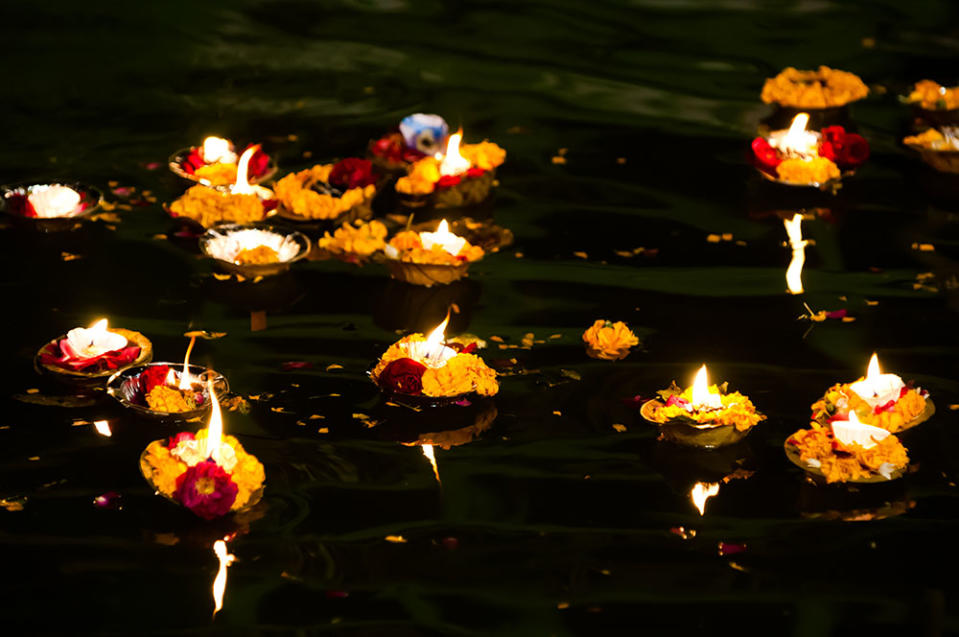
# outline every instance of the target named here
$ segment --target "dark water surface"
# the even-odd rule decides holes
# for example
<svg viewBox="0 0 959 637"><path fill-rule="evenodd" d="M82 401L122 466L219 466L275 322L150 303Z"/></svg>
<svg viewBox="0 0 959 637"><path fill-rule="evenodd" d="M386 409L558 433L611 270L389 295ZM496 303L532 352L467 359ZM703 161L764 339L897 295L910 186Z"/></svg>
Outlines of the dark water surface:
<svg viewBox="0 0 959 637"><path fill-rule="evenodd" d="M100 221L66 234L40 235L9 227L0 231L4 317L0 436L0 498L26 499L22 511L0 510L2 633L447 635L751 634L760 635L934 635L959 633L957 443L957 297L959 190L932 175L897 144L910 115L894 96L923 76L955 84L959 41L955 3L802 1L627 2L175 1L147 3L6 2L0 10L3 71L1 182L67 175L105 188L111 179L171 202L185 187L165 171L145 167L212 132L265 143L285 171L362 152L366 143L412 111L441 112L471 140L491 138L507 149L494 218L515 233L515 245L474 265L470 279L447 290L425 291L390 282L382 268L309 261L280 281L239 289L212 279L210 266L183 245L153 238L171 227L159 204L120 211L115 229ZM226 418L227 426L266 466L268 485L262 514L228 544L238 561L230 568L224 609L212 622L213 541L233 529L203 523L150 493L135 462L145 443L168 432L129 418L108 402L72 409L34 404L59 390L34 375L31 356L45 340L101 316L151 337L159 360L180 360L187 328L226 331L227 338L198 344L195 359L223 372L240 395L274 395ZM744 160L749 140L769 110L757 100L763 80L788 64L806 68L823 63L850 70L885 90L852 107L853 122L872 144L873 157L836 197L796 198L761 183ZM903 437L918 470L897 483L861 489L815 488L782 455L785 436L806 423L809 405L834 381L856 379L875 350L886 368L929 388L940 410L933 420ZM473 442L437 451L441 488L418 447L400 445L421 431L471 426L476 410L424 426L416 414L382 406L364 372L400 331L437 324L451 299L463 309L453 327L515 344L526 334L563 336L525 350L486 349L487 360L530 372L504 377L495 422ZM770 419L730 452L690 453L667 446L624 400L688 378L704 360L714 376L749 394ZM830 212L804 224L808 247L803 297L784 294L785 234L777 212L810 204ZM645 344L622 363L587 359L578 337L594 319L628 320ZM739 467L756 473L724 484L701 518L688 497L695 481L714 481ZM847 308L856 322L797 323L804 301L817 310ZM901 513L881 520L851 522L827 518L859 509ZM93 498L110 490L122 494L122 510L98 510ZM72 422L111 418L113 438ZM265 311L268 329L251 333L251 311ZM915 289L916 275L927 272L935 290ZM286 361L308 361L312 368L284 371ZM648 252L628 259L615 253L643 246ZM706 242L712 234L733 233L734 241ZM365 428L357 412L383 421ZM550 160L567 147L565 166Z"/></svg>

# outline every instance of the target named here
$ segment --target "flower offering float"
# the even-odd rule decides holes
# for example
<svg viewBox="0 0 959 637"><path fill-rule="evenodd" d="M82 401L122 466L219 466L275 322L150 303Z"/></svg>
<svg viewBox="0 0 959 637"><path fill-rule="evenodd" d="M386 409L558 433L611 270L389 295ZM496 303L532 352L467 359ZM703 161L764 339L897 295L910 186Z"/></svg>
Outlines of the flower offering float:
<svg viewBox="0 0 959 637"><path fill-rule="evenodd" d="M212 399L209 390L212 386L218 395L225 395L229 389L226 379L212 369L189 363L190 354L195 343L195 337L192 337L182 366L166 362L158 362L133 367L114 373L107 382L107 392L123 406L143 415L160 420L182 421L200 416L210 409Z"/></svg>
<svg viewBox="0 0 959 637"><path fill-rule="evenodd" d="M149 362L152 357L152 344L142 333L119 328L109 329L107 319L101 319L88 328L78 327L44 345L37 353L34 363L39 371L48 373L62 380L75 381L95 381L103 379L120 370Z"/></svg>
<svg viewBox="0 0 959 637"><path fill-rule="evenodd" d="M818 132L806 130L810 115L800 112L793 119L789 130L772 131L768 136L755 138L752 143L754 165L764 177L778 183L795 186L809 186L829 190L837 190L841 176L850 174L869 158L869 146L867 141L858 134L846 132L842 126L829 126Z"/></svg>
<svg viewBox="0 0 959 637"><path fill-rule="evenodd" d="M464 346L454 342L445 340L444 332L450 318L448 313L446 319L427 336L417 333L411 334L394 343L382 356L370 373L371 380L378 385L382 391L393 399L404 399L431 404L446 404L462 400L471 394L488 397L498 393L499 387L495 371L487 366L482 359L474 354L475 344Z"/></svg>
<svg viewBox="0 0 959 637"><path fill-rule="evenodd" d="M277 205L272 191L264 187L250 184L248 180L248 170L251 159L259 149L258 145L247 149L240 158L237 170L236 183L224 189L218 189L202 185L193 186L169 206L170 216L191 220L206 229L221 223L251 224L263 220Z"/></svg>
<svg viewBox="0 0 959 637"><path fill-rule="evenodd" d="M670 388L657 392L661 398L648 401L641 406L641 414L645 420L660 426L661 438L683 445L706 448L714 448L732 444L744 438L751 429L767 417L757 411L748 397L738 392L727 393L726 383L720 386L709 385L706 366L702 365L691 388L682 390L673 382Z"/></svg>
<svg viewBox="0 0 959 637"><path fill-rule="evenodd" d="M850 72L820 66L817 70L799 70L789 66L776 76L765 81L761 95L762 101L767 104L777 104L782 107L805 110L841 107L868 96L869 89L858 76Z"/></svg>
<svg viewBox="0 0 959 637"><path fill-rule="evenodd" d="M235 152L233 143L227 139L211 136L205 139L202 146L177 151L169 158L169 168L176 175L205 186L220 187L229 186L237 181L239 163L239 155ZM277 170L276 164L258 145L250 144L244 149L244 153L251 149L255 149L249 161L247 177L249 183L258 184L270 178Z"/></svg>
<svg viewBox="0 0 959 637"><path fill-rule="evenodd" d="M604 360L620 360L628 356L631 348L639 344L639 340L623 321L614 322L603 319L598 319L582 334L582 339L586 345L586 354L592 358Z"/></svg>
<svg viewBox="0 0 959 637"><path fill-rule="evenodd" d="M385 249L388 231L386 226L380 220L372 220L368 222L356 220L341 225L332 235L327 230L317 242L318 249L323 253L346 262L362 265L368 259Z"/></svg>
<svg viewBox="0 0 959 637"><path fill-rule="evenodd" d="M214 260L219 268L249 278L274 275L288 270L291 264L305 257L310 251L310 239L300 232L284 230L267 225L248 225L226 224L210 229L199 238L200 251L206 256Z"/></svg>
<svg viewBox="0 0 959 637"><path fill-rule="evenodd" d="M394 187L404 205L415 208L431 205L436 208L452 208L475 205L487 199L495 182L495 170L505 162L506 151L497 145L486 141L476 144L462 144L462 131L449 136L444 151L433 156L427 156L410 165L405 176L399 178Z"/></svg>
<svg viewBox="0 0 959 637"><path fill-rule="evenodd" d="M932 80L925 79L915 83L909 94L900 98L902 102L913 105L918 124L933 125L954 125L959 124L959 86L947 87L939 84Z"/></svg>
<svg viewBox="0 0 959 637"><path fill-rule="evenodd" d="M939 128L930 128L915 136L908 136L903 139L903 144L919 153L922 160L937 171L948 173L959 173L959 126L944 126Z"/></svg>
<svg viewBox="0 0 959 637"><path fill-rule="evenodd" d="M481 247L472 245L464 238L449 232L448 222L443 218L435 232L415 232L411 230L405 230L394 235L384 249L386 263L392 277L410 284L429 287L436 284L444 285L460 279L466 276L470 264L483 258L485 252Z"/></svg>
<svg viewBox="0 0 959 637"><path fill-rule="evenodd" d="M909 429L929 419L935 412L935 407L927 391L914 386L913 382L905 383L897 374L881 373L877 355L873 353L865 377L851 383L839 383L830 388L822 398L812 405L812 419L824 425L838 419L847 419L853 411L859 422L895 433Z"/></svg>
<svg viewBox="0 0 959 637"><path fill-rule="evenodd" d="M380 138L371 142L368 149L369 156L378 169L385 173L404 174L410 165L426 157L433 157L445 150L449 132L448 124L441 116L433 114L416 113L403 118L397 129Z"/></svg>
<svg viewBox="0 0 959 637"><path fill-rule="evenodd" d="M902 476L909 462L907 451L898 438L887 430L860 422L855 411L849 411L847 418L839 417L824 425L817 422L811 422L811 428L795 432L785 442L785 451L788 459L808 473L828 483L844 482L867 483L888 481Z"/></svg>
<svg viewBox="0 0 959 637"><path fill-rule="evenodd" d="M71 226L80 218L88 216L99 208L102 202L102 193L95 188L76 183L53 183L38 184L19 184L0 186L0 209L14 219L34 224L39 228L53 230Z"/></svg>
<svg viewBox="0 0 959 637"><path fill-rule="evenodd" d="M376 192L376 186L379 176L374 172L372 163L367 159L347 158L333 164L316 165L309 169L287 175L274 184L279 206L278 215L296 221L325 221L348 222L357 219L369 219L372 215L372 202Z"/></svg>
<svg viewBox="0 0 959 637"><path fill-rule="evenodd" d="M208 427L196 433L181 432L167 440L155 440L148 445L140 457L140 470L149 485L162 496L185 507L207 521L235 512L246 510L256 505L262 497L265 480L264 467L254 455L247 453L236 437L224 435L222 417L215 390L210 380L207 389L212 408Z"/></svg>

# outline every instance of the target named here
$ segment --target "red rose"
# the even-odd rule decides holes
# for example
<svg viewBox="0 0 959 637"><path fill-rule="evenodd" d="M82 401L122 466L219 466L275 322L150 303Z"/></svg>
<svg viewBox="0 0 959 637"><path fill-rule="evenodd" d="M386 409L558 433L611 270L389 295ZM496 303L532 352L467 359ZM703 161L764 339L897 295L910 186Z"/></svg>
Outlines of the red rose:
<svg viewBox="0 0 959 637"><path fill-rule="evenodd" d="M859 166L867 160L870 153L869 143L860 135L851 133L846 135L844 146L844 151L839 159L839 163L854 167Z"/></svg>
<svg viewBox="0 0 959 637"><path fill-rule="evenodd" d="M396 163L412 163L426 156L425 154L414 148L410 148L406 146L402 136L399 132L393 132L377 140L371 145L370 152L374 155Z"/></svg>
<svg viewBox="0 0 959 637"><path fill-rule="evenodd" d="M384 368L378 379L379 386L386 392L413 395L422 395L422 377L426 369L425 365L408 358L402 358L393 361Z"/></svg>
<svg viewBox="0 0 959 637"><path fill-rule="evenodd" d="M199 168L206 164L201 154L201 148L192 148L190 152L181 164L181 168L187 173L192 175Z"/></svg>
<svg viewBox="0 0 959 637"><path fill-rule="evenodd" d="M482 176L486 172L484 169L476 167L470 167L466 173L467 177L474 178Z"/></svg>
<svg viewBox="0 0 959 637"><path fill-rule="evenodd" d="M461 181L461 177L457 175L448 175L444 176L441 176L439 180L435 183L437 188L449 188L458 185Z"/></svg>
<svg viewBox="0 0 959 637"><path fill-rule="evenodd" d="M207 460L190 467L177 478L174 498L201 518L210 520L228 513L236 499L238 487L229 474L214 461Z"/></svg>
<svg viewBox="0 0 959 637"><path fill-rule="evenodd" d="M267 170L270 159L268 155L259 148L251 157L248 166L248 177L258 177L264 174ZM254 146L252 143L243 150L245 151Z"/></svg>
<svg viewBox="0 0 959 637"><path fill-rule="evenodd" d="M154 365L149 367L140 374L139 378L140 388L144 395L148 394L153 388L159 385L164 385L170 369L167 365Z"/></svg>
<svg viewBox="0 0 959 637"><path fill-rule="evenodd" d="M818 151L819 155L833 161L842 168L854 168L864 163L869 156L869 146L867 141L860 135L853 133L847 133L842 126L832 126L824 128L821 132L821 140Z"/></svg>
<svg viewBox="0 0 959 637"><path fill-rule="evenodd" d="M366 159L356 158L347 158L335 164L330 173L328 182L332 185L346 190L376 184L377 176L373 173L372 162Z"/></svg>
<svg viewBox="0 0 959 637"><path fill-rule="evenodd" d="M756 160L763 169L775 169L782 161L781 157L776 149L769 145L765 138L761 137L757 137L752 142L751 146Z"/></svg>

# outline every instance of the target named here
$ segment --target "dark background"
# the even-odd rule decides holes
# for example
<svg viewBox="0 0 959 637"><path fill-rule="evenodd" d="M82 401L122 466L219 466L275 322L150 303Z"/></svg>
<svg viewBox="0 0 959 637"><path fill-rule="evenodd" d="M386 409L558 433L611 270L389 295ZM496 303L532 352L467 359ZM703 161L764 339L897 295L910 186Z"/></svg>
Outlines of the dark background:
<svg viewBox="0 0 959 637"><path fill-rule="evenodd" d="M959 191L899 146L911 114L895 97L922 77L957 84L957 6L951 2L552 1L534 2L63 2L58 0L0 6L4 91L0 106L0 182L69 177L97 185L117 204L111 181L159 199L68 233L45 235L10 226L0 231L3 408L0 417L0 497L23 504L23 511L0 510L0 588L4 634L102 634L569 635L625 634L932 635L959 633L955 576L957 520L956 322ZM509 150L493 214L516 235L515 245L474 265L469 281L432 292L391 283L382 267L309 262L279 281L241 287L216 281L191 244L154 238L172 231L162 208L186 187L164 169L167 155L212 133L263 144L285 171L364 152L365 144L416 110L441 113L471 141L489 138ZM152 494L136 470L145 443L170 431L132 419L109 402L67 408L42 404L66 393L34 375L31 358L44 341L101 316L151 337L158 361L182 358L187 328L226 331L227 338L198 344L195 360L217 367L240 395L260 395L250 414L228 413L225 425L266 465L268 486L261 518L238 529L204 524ZM885 368L930 389L939 411L933 420L904 436L916 471L893 484L855 489L813 487L782 455L783 440L807 422L809 405L833 382L856 379L875 350ZM487 361L529 373L504 376L494 425L471 444L437 451L441 489L417 447L401 446L420 432L471 425L476 411L430 417L383 407L364 372L401 331L437 324L450 300L462 307L453 328L517 344L530 331L545 342L527 350L486 349ZM757 99L764 80L786 66L814 67L822 63L858 73L874 91L850 110L850 122L872 145L873 157L835 196L780 191L760 181L746 162L749 141L770 110ZM770 416L740 448L692 454L667 446L624 400L689 378L703 361ZM785 234L777 212L813 206L829 210L803 225L809 246L802 298L784 294ZM588 360L579 336L597 317L628 321L644 344L622 363ZM211 624L212 540L237 529L224 609ZM740 466L756 473L723 485L701 518L688 498L693 482L718 479ZM817 310L848 309L856 322L798 323L804 301ZM92 499L110 490L122 494L121 510L98 509ZM109 418L115 435L107 439L75 421ZM250 311L266 312L268 329L251 333ZM706 243L711 233L733 233L733 242ZM891 515L887 519L851 522L828 518ZM312 368L284 371L287 361L312 362ZM929 289L915 289L916 275L927 272ZM628 259L615 253L640 247L648 252ZM934 253L912 250L914 242L935 244ZM367 429L355 413L382 420ZM564 147L566 164L551 162Z"/></svg>

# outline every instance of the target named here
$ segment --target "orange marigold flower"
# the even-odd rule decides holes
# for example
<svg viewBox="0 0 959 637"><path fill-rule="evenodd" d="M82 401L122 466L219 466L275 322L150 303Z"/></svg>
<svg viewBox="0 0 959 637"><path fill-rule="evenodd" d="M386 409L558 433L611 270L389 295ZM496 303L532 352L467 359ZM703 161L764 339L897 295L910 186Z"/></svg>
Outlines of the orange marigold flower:
<svg viewBox="0 0 959 637"><path fill-rule="evenodd" d="M147 404L152 410L169 413L182 413L196 408L195 402L191 396L183 392L177 388L164 385L157 385L149 391L145 397Z"/></svg>
<svg viewBox="0 0 959 637"><path fill-rule="evenodd" d="M690 419L704 425L720 426L731 425L740 431L748 430L765 420L766 416L758 412L748 396L737 392L723 393L717 385L713 385L707 390L711 393L720 395L722 408L714 410L688 411L681 405L668 405L656 411L657 421L663 423L680 417ZM686 389L678 396L688 403L692 403L692 387Z"/></svg>
<svg viewBox="0 0 959 637"><path fill-rule="evenodd" d="M186 217L194 220L204 227L210 227L218 223L227 222L246 224L257 222L265 218L266 211L258 196L254 194L238 194L226 193L201 185L196 185L187 190L185 194L170 205L170 210L174 215Z"/></svg>
<svg viewBox="0 0 959 637"><path fill-rule="evenodd" d="M320 248L334 254L351 254L361 256L369 256L383 249L386 244L387 228L381 221L373 220L368 223L358 220L353 223L345 223L331 235L328 231L319 240L318 244Z"/></svg>
<svg viewBox="0 0 959 637"><path fill-rule="evenodd" d="M932 80L925 79L915 83L913 90L906 100L926 110L951 110L959 108L959 87L945 87Z"/></svg>
<svg viewBox="0 0 959 637"><path fill-rule="evenodd" d="M807 184L823 184L830 180L841 178L841 173L837 165L830 160L823 157L816 157L808 160L793 158L783 160L776 168L777 174L781 180L789 182Z"/></svg>
<svg viewBox="0 0 959 637"><path fill-rule="evenodd" d="M201 166L195 170L194 175L199 179L203 179L214 185L220 186L234 184L237 177L237 163L220 163L218 162Z"/></svg>
<svg viewBox="0 0 959 637"><path fill-rule="evenodd" d="M849 411L855 411L860 422L881 428L894 433L901 431L922 414L926 407L926 399L915 389L909 388L907 392L898 399L890 409L882 410L879 413L850 388L851 383L840 383L830 388L821 399L812 405L813 418L825 424L831 418L838 416L843 417L848 415Z"/></svg>
<svg viewBox="0 0 959 637"><path fill-rule="evenodd" d="M486 252L480 247L466 242L455 256L441 246L434 244L429 251L424 248L418 233L411 231L403 231L396 234L389 242L389 246L396 250L396 256L388 255L401 261L419 264L448 265L458 265L464 262L474 262L482 259Z"/></svg>
<svg viewBox="0 0 959 637"><path fill-rule="evenodd" d="M377 188L373 185L348 189L339 197L314 191L311 187L318 183L327 183L334 164L315 165L309 169L286 175L275 184L274 189L278 200L285 209L294 215L309 219L334 219L358 206L370 204Z"/></svg>
<svg viewBox="0 0 959 637"><path fill-rule="evenodd" d="M870 478L878 473L881 466L887 463L898 469L906 467L909 461L907 451L895 435L890 435L872 447L866 449L857 444L844 445L834 438L831 427L813 423L811 429L797 431L787 440L787 444L794 446L799 453L801 463L805 466L814 466L817 462L820 470L828 483L841 482ZM809 460L813 460L813 465L809 465Z"/></svg>
<svg viewBox="0 0 959 637"><path fill-rule="evenodd" d="M799 70L792 67L786 68L775 77L767 79L762 90L761 98L764 103L777 103L783 106L807 109L814 109L841 106L860 99L868 95L869 89L858 76L852 73L821 66L816 70Z"/></svg>
<svg viewBox="0 0 959 637"><path fill-rule="evenodd" d="M623 321L613 323L604 319L597 319L593 325L584 332L582 339L587 345L587 353L590 357L606 360L619 360L626 357L629 353L630 348L639 344L639 340Z"/></svg>
<svg viewBox="0 0 959 637"><path fill-rule="evenodd" d="M279 261L279 254L272 248L265 245L261 245L253 248L241 250L235 257L235 263L243 265L252 265L276 263Z"/></svg>

